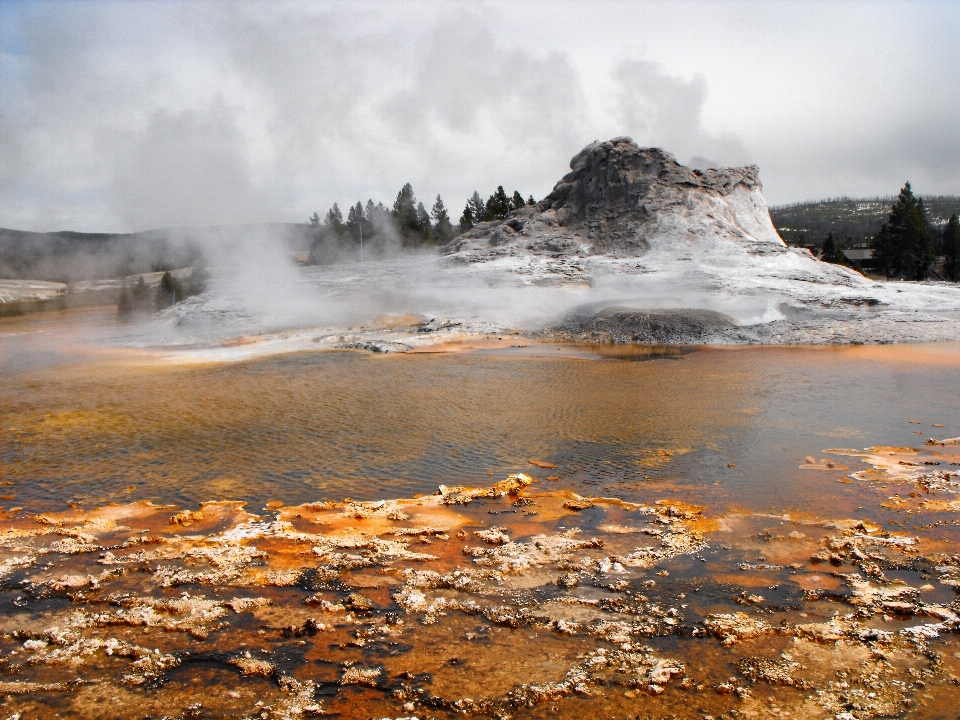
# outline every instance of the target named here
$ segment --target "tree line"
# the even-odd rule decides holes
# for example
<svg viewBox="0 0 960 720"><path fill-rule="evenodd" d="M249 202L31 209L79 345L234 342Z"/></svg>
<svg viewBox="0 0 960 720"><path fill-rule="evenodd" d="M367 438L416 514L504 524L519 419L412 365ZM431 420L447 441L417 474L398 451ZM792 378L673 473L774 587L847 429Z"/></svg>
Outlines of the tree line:
<svg viewBox="0 0 960 720"><path fill-rule="evenodd" d="M790 245L820 248L831 231L835 241L843 243L845 247L857 246L868 247L887 220L893 204L897 197L895 193L889 197L866 198L836 198L770 207L770 216L780 236ZM960 214L960 196L925 196L923 200L926 213L932 225L941 231L953 213Z"/></svg>
<svg viewBox="0 0 960 720"><path fill-rule="evenodd" d="M907 182L891 207L888 217L869 244L873 252L870 264L874 270L890 279L923 280L930 278L960 281L960 224L957 213L953 213L939 232L931 223L923 199L914 195L911 184ZM830 232L823 241L821 259L835 264L852 265L844 253L844 240Z"/></svg>
<svg viewBox="0 0 960 720"><path fill-rule="evenodd" d="M203 267L197 265L183 283L169 271L164 272L155 291L151 293L150 288L146 284L142 275L138 277L138 281L130 289L124 281L118 299L118 313L121 320L128 320L138 316L143 316L158 312L184 300L188 297L202 293L210 276Z"/></svg>
<svg viewBox="0 0 960 720"><path fill-rule="evenodd" d="M311 263L324 264L336 262L342 255L377 256L398 245L408 249L446 245L456 237L482 222L503 219L510 211L535 203L532 195L525 201L518 190L509 197L500 185L485 202L479 192L475 192L467 201L459 220L454 223L439 193L430 211L417 199L410 183L405 183L398 193L391 208L368 199L366 205L359 201L348 209L346 219L336 202L322 218L315 211L307 222L313 236L309 258Z"/></svg>
<svg viewBox="0 0 960 720"><path fill-rule="evenodd" d="M930 223L923 199L914 195L911 185L907 182L893 205L888 219L872 242L875 268L889 278L896 277L911 280L923 280L935 274L952 281L960 281L960 227L957 213L952 214L942 231L938 232ZM940 265L941 272L936 272L935 265Z"/></svg>

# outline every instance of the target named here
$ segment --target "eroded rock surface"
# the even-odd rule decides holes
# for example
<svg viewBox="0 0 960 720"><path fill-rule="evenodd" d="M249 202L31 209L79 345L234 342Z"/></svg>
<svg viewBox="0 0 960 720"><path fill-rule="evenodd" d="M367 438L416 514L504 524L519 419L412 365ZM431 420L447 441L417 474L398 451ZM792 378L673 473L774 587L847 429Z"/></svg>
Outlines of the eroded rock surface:
<svg viewBox="0 0 960 720"><path fill-rule="evenodd" d="M563 322L551 328L547 334L563 341L598 343L694 344L710 344L724 341L727 331L740 325L734 319L724 314L709 310L675 309L639 310L615 306L602 309L594 314L584 313L573 313Z"/></svg>
<svg viewBox="0 0 960 720"><path fill-rule="evenodd" d="M469 262L500 257L517 248L540 255L586 256L590 255L639 256L661 242L679 244L687 252L699 245L732 239L757 254L784 254L789 251L774 229L761 194L758 167L697 170L680 165L671 154L658 148L639 148L630 138L623 137L587 146L570 161L571 170L539 204L511 212L503 222L484 223L454 240L447 252Z"/></svg>

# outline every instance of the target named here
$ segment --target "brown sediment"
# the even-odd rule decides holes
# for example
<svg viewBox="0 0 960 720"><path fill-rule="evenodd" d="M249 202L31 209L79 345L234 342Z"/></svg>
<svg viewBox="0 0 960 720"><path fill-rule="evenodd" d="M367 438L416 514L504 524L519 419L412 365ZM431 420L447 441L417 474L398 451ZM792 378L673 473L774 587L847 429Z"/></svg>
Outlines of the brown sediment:
<svg viewBox="0 0 960 720"><path fill-rule="evenodd" d="M539 339L534 339L513 332L493 335L463 333L459 339L418 346L408 350L406 354L436 354L461 355L474 353L495 354L499 356L551 358L581 358L635 360L682 357L690 352L691 348L666 345L565 342L552 342Z"/></svg>
<svg viewBox="0 0 960 720"><path fill-rule="evenodd" d="M454 355L465 354L481 350L485 350L509 348L519 345L537 344L539 342L517 334L503 334L498 336L490 336L480 335L459 340L447 341L416 347L408 351L408 354L433 354L438 353Z"/></svg>
<svg viewBox="0 0 960 720"><path fill-rule="evenodd" d="M958 342L935 342L931 343L904 343L852 345L811 345L795 346L807 353L815 353L825 359L834 358L906 367L919 365L933 367L941 366L955 367L958 361ZM710 347L712 351L721 352L735 351L736 347L732 345L718 345ZM766 352L769 347L757 347L762 352ZM772 346L768 350L776 350Z"/></svg>
<svg viewBox="0 0 960 720"><path fill-rule="evenodd" d="M240 336L242 337L232 338L221 342L221 347L235 347L254 344L259 341L256 337Z"/></svg>
<svg viewBox="0 0 960 720"><path fill-rule="evenodd" d="M960 448L947 447L943 450L877 446L863 450L843 449L827 450L833 454L855 457L870 467L850 474L850 478L875 484L886 483L908 487L902 491L893 490L879 506L901 513L908 514L920 512L927 513L960 512Z"/></svg>
<svg viewBox="0 0 960 720"><path fill-rule="evenodd" d="M818 461L817 459L812 456L808 456L805 464L800 465L800 469L819 470L828 471L847 470L848 466L836 462L825 458Z"/></svg>

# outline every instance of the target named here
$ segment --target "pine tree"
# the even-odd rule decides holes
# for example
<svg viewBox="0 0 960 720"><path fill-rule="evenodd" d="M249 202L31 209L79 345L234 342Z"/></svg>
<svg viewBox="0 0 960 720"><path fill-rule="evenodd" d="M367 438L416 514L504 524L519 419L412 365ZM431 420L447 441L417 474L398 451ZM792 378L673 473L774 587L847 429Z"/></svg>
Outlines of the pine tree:
<svg viewBox="0 0 960 720"><path fill-rule="evenodd" d="M536 204L534 199L532 195L530 195L526 203L528 206L532 206Z"/></svg>
<svg viewBox="0 0 960 720"><path fill-rule="evenodd" d="M459 229L461 234L464 233L473 228L474 224L473 210L469 201L465 206L464 210L459 221Z"/></svg>
<svg viewBox="0 0 960 720"><path fill-rule="evenodd" d="M433 227L431 223L430 216L427 212L422 202L419 202L417 206L417 223L420 236L420 242L429 245L434 245L434 236Z"/></svg>
<svg viewBox="0 0 960 720"><path fill-rule="evenodd" d="M359 243L362 234L369 240L371 234L367 225L362 204L358 201L356 205L351 207L348 212L348 218L346 224L346 228L350 237L354 242Z"/></svg>
<svg viewBox="0 0 960 720"><path fill-rule="evenodd" d="M833 232L829 232L822 245L821 261L841 265L848 265L849 263L844 252L844 242L834 238Z"/></svg>
<svg viewBox="0 0 960 720"><path fill-rule="evenodd" d="M318 228L320 224L320 219L318 213L314 212L308 220L308 223L311 228Z"/></svg>
<svg viewBox="0 0 960 720"><path fill-rule="evenodd" d="M365 219L369 225L371 236L382 232L383 228L390 223L391 213L381 202L374 205L372 200L368 200L365 210Z"/></svg>
<svg viewBox="0 0 960 720"><path fill-rule="evenodd" d="M346 223L349 228L352 225L356 225L358 218L358 213L362 218L362 207L359 201L356 206L351 206L348 210L348 214Z"/></svg>
<svg viewBox="0 0 960 720"><path fill-rule="evenodd" d="M328 212L325 218L325 225L338 236L341 237L345 234L346 229L341 212L337 203L334 203L332 207Z"/></svg>
<svg viewBox="0 0 960 720"><path fill-rule="evenodd" d="M821 256L821 260L824 262L833 262L836 247L832 232L830 232L824 240L822 245Z"/></svg>
<svg viewBox="0 0 960 720"><path fill-rule="evenodd" d="M476 190L468 201L468 206L471 211L472 222L475 224L485 221L487 213L486 209L486 205L477 191Z"/></svg>
<svg viewBox="0 0 960 720"><path fill-rule="evenodd" d="M487 220L503 219L512 208L509 200L506 195L502 185L497 187L497 190L491 195L486 204L486 211L484 219Z"/></svg>
<svg viewBox="0 0 960 720"><path fill-rule="evenodd" d="M874 260L878 269L888 277L901 277L913 280L921 280L926 277L933 259L931 243L932 235L931 229L922 200L914 196L910 183L907 182L892 207L888 220L873 240Z"/></svg>
<svg viewBox="0 0 960 720"><path fill-rule="evenodd" d="M399 192L394 203L392 215L403 244L408 246L417 245L422 241L421 225L417 205L417 201L411 185L407 182Z"/></svg>
<svg viewBox="0 0 960 720"><path fill-rule="evenodd" d="M513 209L515 210L525 206L525 202L519 192L515 191L511 199L512 210Z"/></svg>
<svg viewBox="0 0 960 720"><path fill-rule="evenodd" d="M448 214L440 195L438 194L432 209L432 214L435 224L435 235L438 242L442 245L448 244L453 237L454 231Z"/></svg>
<svg viewBox="0 0 960 720"><path fill-rule="evenodd" d="M947 279L953 281L960 281L960 222L957 214L952 214L942 234L942 247L945 258L944 273Z"/></svg>
<svg viewBox="0 0 960 720"><path fill-rule="evenodd" d="M411 184L407 182L398 193L393 206L393 211L396 217L404 224L409 224L414 227L416 222L416 200Z"/></svg>
<svg viewBox="0 0 960 720"><path fill-rule="evenodd" d="M850 240L847 236L842 239L836 239L835 244L832 262L839 265L849 266L849 261L845 254L844 249Z"/></svg>
<svg viewBox="0 0 960 720"><path fill-rule="evenodd" d="M184 300L185 296L184 290L182 284L167 270L162 277L155 297L155 309L161 310Z"/></svg>

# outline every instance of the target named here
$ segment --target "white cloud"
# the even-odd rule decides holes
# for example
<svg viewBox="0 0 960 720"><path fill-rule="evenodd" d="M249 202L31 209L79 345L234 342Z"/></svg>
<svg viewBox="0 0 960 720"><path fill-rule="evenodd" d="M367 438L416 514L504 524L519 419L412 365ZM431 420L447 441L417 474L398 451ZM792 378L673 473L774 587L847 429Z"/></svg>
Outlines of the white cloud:
<svg viewBox="0 0 960 720"><path fill-rule="evenodd" d="M565 171L568 159L590 141L623 134L666 148L682 161L759 164L769 200L776 202L843 194L893 193L909 177L921 193L960 193L960 100L951 90L960 80L960 53L955 42L960 6L953 4L900 5L708 3L220 3L0 3L0 225L32 229L118 230L183 224L305 219L309 212L370 197L388 203L407 180L427 204L439 191L454 215L474 189L489 194L498 183L541 198Z"/></svg>

